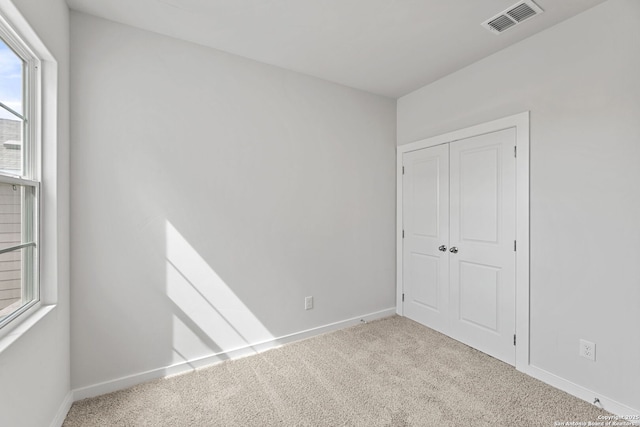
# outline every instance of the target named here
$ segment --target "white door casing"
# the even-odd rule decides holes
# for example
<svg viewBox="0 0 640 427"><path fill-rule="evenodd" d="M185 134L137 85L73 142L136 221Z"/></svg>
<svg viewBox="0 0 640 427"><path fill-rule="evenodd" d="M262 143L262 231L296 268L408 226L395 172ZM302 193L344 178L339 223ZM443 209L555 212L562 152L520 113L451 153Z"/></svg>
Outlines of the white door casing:
<svg viewBox="0 0 640 427"><path fill-rule="evenodd" d="M430 326L524 370L529 364L529 113L527 112L398 147L398 227L397 312L415 319L423 324L425 320L433 322ZM411 281L418 277L403 277L411 266L411 260L406 260L404 254L408 252L435 255L424 249L416 250L414 232L405 229L412 226L405 210L414 202L405 200L407 194L415 185L404 181L401 167L435 154L418 154L418 150L438 146L439 151L446 147L450 154L451 234L447 243L438 243L458 248L458 254L447 252L444 258L440 252L438 266L449 263L448 322L434 316L418 314L416 300L424 299ZM505 183L505 174L514 178ZM403 227L409 242L402 238ZM434 274L423 268L421 274ZM514 348L514 329L518 339ZM514 252L514 243L517 239L517 252ZM514 145L519 151L515 159ZM516 301L507 306L505 300ZM486 192L488 197L481 197L482 192ZM485 167L473 166L484 163Z"/></svg>

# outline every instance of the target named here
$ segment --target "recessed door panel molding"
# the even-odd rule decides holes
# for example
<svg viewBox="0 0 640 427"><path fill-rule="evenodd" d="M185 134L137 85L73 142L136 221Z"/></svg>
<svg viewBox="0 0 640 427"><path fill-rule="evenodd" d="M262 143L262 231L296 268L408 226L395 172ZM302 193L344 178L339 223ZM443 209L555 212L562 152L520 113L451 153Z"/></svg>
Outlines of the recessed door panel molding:
<svg viewBox="0 0 640 427"><path fill-rule="evenodd" d="M460 149L457 154L460 157L454 160L460 171L457 191L460 196L458 216L460 220L460 241L474 241L497 244L499 239L498 233L500 220L501 188L500 182L501 176L500 172L501 154L499 145L490 145L485 147ZM491 135L485 135L484 138L491 138Z"/></svg>
<svg viewBox="0 0 640 427"><path fill-rule="evenodd" d="M412 253L408 271L410 275L409 284L420 284L410 289L407 293L411 301L416 304L420 304L437 312L442 308L439 302L439 286L440 282L439 277L439 258L434 256L416 253Z"/></svg>
<svg viewBox="0 0 640 427"><path fill-rule="evenodd" d="M399 235L398 312L521 369L528 367L528 313L529 309L528 248L528 113L513 116L399 147L399 169L403 168L405 174L399 173L398 195L399 233L404 232L404 239ZM515 336L521 336L516 346Z"/></svg>
<svg viewBox="0 0 640 427"><path fill-rule="evenodd" d="M460 261L458 274L460 291L458 301L458 321L465 322L486 332L500 334L500 313L498 309L500 302L500 268L486 265Z"/></svg>
<svg viewBox="0 0 640 427"><path fill-rule="evenodd" d="M413 227L412 232L419 236L437 238L439 237L439 222L438 199L439 188L440 181L439 176L441 163L439 158L435 157L415 162L411 164L411 172L415 179L412 182L412 205L410 209Z"/></svg>

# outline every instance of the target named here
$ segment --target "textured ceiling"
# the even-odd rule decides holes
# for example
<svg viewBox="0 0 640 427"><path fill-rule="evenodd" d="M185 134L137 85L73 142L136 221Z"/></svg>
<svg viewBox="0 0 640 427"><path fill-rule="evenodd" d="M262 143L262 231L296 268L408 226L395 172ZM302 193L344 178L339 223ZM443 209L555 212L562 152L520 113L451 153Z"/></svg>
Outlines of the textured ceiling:
<svg viewBox="0 0 640 427"><path fill-rule="evenodd" d="M425 85L598 4L605 0L535 0L545 12L499 35L494 35L479 24L514 4L516 0L66 0L72 9L210 47L370 92L396 98Z"/></svg>

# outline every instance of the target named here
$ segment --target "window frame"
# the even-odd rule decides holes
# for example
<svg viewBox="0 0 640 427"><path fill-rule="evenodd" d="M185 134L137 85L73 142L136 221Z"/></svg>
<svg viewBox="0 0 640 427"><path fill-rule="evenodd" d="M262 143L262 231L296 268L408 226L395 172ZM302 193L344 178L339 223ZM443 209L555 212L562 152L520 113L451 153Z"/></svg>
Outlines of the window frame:
<svg viewBox="0 0 640 427"><path fill-rule="evenodd" d="M41 307L42 293L40 277L40 254L41 206L41 140L42 136L41 117L42 106L41 89L42 74L41 76L42 61L34 52L27 42L20 37L5 17L0 14L0 38L17 56L23 60L23 88L22 92L23 114L16 115L23 120L22 155L22 171L20 176L0 171L0 184L18 185L27 188L33 188L33 204L29 207L23 197L21 213L23 219L22 232L25 233L25 227L30 228L31 241L3 249L1 253L11 252L23 248L30 248L31 255L27 260L23 260L21 279L22 285L21 296L28 292L33 292L31 300L7 315L0 322L0 337L19 323L18 319L23 319ZM24 218L33 218L27 224ZM9 108L12 113L18 113Z"/></svg>

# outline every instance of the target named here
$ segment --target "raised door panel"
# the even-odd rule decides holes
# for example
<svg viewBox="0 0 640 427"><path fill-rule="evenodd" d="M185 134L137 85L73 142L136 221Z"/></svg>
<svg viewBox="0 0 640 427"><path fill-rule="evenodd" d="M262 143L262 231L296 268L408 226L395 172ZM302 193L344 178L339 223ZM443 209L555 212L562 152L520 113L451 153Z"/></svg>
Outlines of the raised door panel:
<svg viewBox="0 0 640 427"><path fill-rule="evenodd" d="M460 321L469 323L471 325L494 333L498 331L499 315L499 310L500 268L486 265L467 262L458 262L459 270L460 300L459 303L459 315Z"/></svg>
<svg viewBox="0 0 640 427"><path fill-rule="evenodd" d="M410 288L408 300L415 304L421 305L437 312L441 310L441 305L439 301L440 292L439 288L441 284L440 277L439 258L431 255L414 252L409 255L411 259L409 262L410 267L409 272L409 282L415 285Z"/></svg>
<svg viewBox="0 0 640 427"><path fill-rule="evenodd" d="M460 241L474 241L494 244L498 242L500 191L500 145L491 145L490 146L461 151L458 159L460 172L459 183L459 197Z"/></svg>

